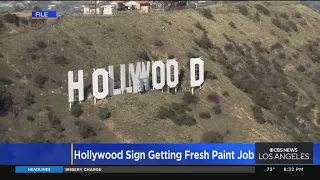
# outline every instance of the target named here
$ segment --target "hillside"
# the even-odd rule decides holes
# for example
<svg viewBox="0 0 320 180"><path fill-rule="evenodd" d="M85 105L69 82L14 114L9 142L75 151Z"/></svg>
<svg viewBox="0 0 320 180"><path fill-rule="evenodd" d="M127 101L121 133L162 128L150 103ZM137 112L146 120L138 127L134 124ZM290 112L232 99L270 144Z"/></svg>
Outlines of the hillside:
<svg viewBox="0 0 320 180"><path fill-rule="evenodd" d="M201 142L214 143L278 142L307 141L320 142L320 118L319 114L320 98L320 55L319 42L320 16L306 7L292 3L275 2L269 3L250 2L250 4L237 5L213 6L205 9L180 11L169 13L120 16L106 18L92 17L64 17L54 26L48 26L0 38L0 110L0 133L3 142L46 142L63 143L67 142L116 143L197 143ZM84 69L86 80L86 92L90 92L91 69L115 65L115 72L119 71L118 65L141 61L166 59L175 56L184 73L179 76L184 80L177 94L152 91L141 94L127 94L109 97L95 105L89 99L80 105L76 105L72 115L69 109L67 93L67 71ZM205 62L206 80L201 90L197 89L194 96L190 95L188 64L188 58L201 56ZM108 111L112 114L107 120Z"/></svg>

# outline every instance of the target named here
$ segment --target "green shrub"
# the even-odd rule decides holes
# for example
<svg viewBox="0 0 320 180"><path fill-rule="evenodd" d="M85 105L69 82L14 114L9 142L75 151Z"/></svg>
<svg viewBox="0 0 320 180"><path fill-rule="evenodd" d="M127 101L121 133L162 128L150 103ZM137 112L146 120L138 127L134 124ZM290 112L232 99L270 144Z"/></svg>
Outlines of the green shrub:
<svg viewBox="0 0 320 180"><path fill-rule="evenodd" d="M224 49L227 51L233 52L232 51L234 50L233 45L234 44L228 43L224 45Z"/></svg>
<svg viewBox="0 0 320 180"><path fill-rule="evenodd" d="M47 44L43 41L37 41L37 45L36 43L37 47L38 47L43 49L47 47Z"/></svg>
<svg viewBox="0 0 320 180"><path fill-rule="evenodd" d="M244 50L242 46L241 45L237 45L236 43L235 47L237 51L240 55L245 56L246 55Z"/></svg>
<svg viewBox="0 0 320 180"><path fill-rule="evenodd" d="M227 97L230 96L229 92L227 91L223 91L222 95Z"/></svg>
<svg viewBox="0 0 320 180"><path fill-rule="evenodd" d="M172 25L172 24L168 19L162 18L163 22L167 23L168 25Z"/></svg>
<svg viewBox="0 0 320 180"><path fill-rule="evenodd" d="M262 89L257 89L257 90L253 92L252 97L253 102L254 102L258 105L268 110L271 110L272 106L273 102L272 104L271 96L269 91L265 91L267 90L260 88Z"/></svg>
<svg viewBox="0 0 320 180"><path fill-rule="evenodd" d="M35 60L39 57L35 54L33 53L29 54L31 55L31 59L34 60Z"/></svg>
<svg viewBox="0 0 320 180"><path fill-rule="evenodd" d="M183 114L175 114L171 119L176 125L180 126L184 125L189 126L193 126L197 124L195 123L197 123L195 118L185 113L181 113Z"/></svg>
<svg viewBox="0 0 320 180"><path fill-rule="evenodd" d="M317 50L314 46L313 44L309 43L305 45L307 46L306 47L310 52L314 52L313 53L317 51Z"/></svg>
<svg viewBox="0 0 320 180"><path fill-rule="evenodd" d="M222 105L214 105L213 108L214 113L217 115L222 113L221 106Z"/></svg>
<svg viewBox="0 0 320 180"><path fill-rule="evenodd" d="M198 102L198 97L189 92L185 92L183 96L183 102L186 104L197 104Z"/></svg>
<svg viewBox="0 0 320 180"><path fill-rule="evenodd" d="M295 52L293 54L292 52L292 57L296 58L294 59L299 59L300 56L299 53Z"/></svg>
<svg viewBox="0 0 320 180"><path fill-rule="evenodd" d="M20 25L20 21L19 17L15 14L8 13L4 15L6 22L13 24L16 24L14 25L18 26Z"/></svg>
<svg viewBox="0 0 320 180"><path fill-rule="evenodd" d="M152 44L155 46L160 47L164 45L164 44L161 40L157 39L155 40L153 40Z"/></svg>
<svg viewBox="0 0 320 180"><path fill-rule="evenodd" d="M237 7L242 15L247 16L249 15L249 12L246 6L242 5L241 5L237 6Z"/></svg>
<svg viewBox="0 0 320 180"><path fill-rule="evenodd" d="M61 55L62 56L54 55L53 56L53 60L55 64L59 64L60 65L65 66L69 64L69 62L65 56Z"/></svg>
<svg viewBox="0 0 320 180"><path fill-rule="evenodd" d="M93 137L97 136L97 134L93 126L92 126L86 122L80 121L76 121L75 124L78 128L80 134L83 139L93 138Z"/></svg>
<svg viewBox="0 0 320 180"><path fill-rule="evenodd" d="M233 42L233 41L229 36L224 33L223 34L224 38L229 42Z"/></svg>
<svg viewBox="0 0 320 180"><path fill-rule="evenodd" d="M46 22L46 20L42 19L32 19L29 21L31 25L31 27L37 27L37 26L42 24Z"/></svg>
<svg viewBox="0 0 320 180"><path fill-rule="evenodd" d="M58 86L61 87L62 87L63 84L61 80L58 80L57 83Z"/></svg>
<svg viewBox="0 0 320 180"><path fill-rule="evenodd" d="M5 26L3 20L0 20L0 32L4 30L5 28Z"/></svg>
<svg viewBox="0 0 320 180"><path fill-rule="evenodd" d="M256 51L261 53L264 52L263 48L260 46L262 45L261 41L253 41L252 44Z"/></svg>
<svg viewBox="0 0 320 180"><path fill-rule="evenodd" d="M297 26L295 22L291 21L288 21L288 25L295 31L298 32L299 31Z"/></svg>
<svg viewBox="0 0 320 180"><path fill-rule="evenodd" d="M306 69L303 65L299 65L296 69L300 72L305 72L306 70Z"/></svg>
<svg viewBox="0 0 320 180"><path fill-rule="evenodd" d="M34 6L33 9L35 11L41 11L41 10L38 6Z"/></svg>
<svg viewBox="0 0 320 180"><path fill-rule="evenodd" d="M311 72L305 72L304 75L308 77L310 77L314 74Z"/></svg>
<svg viewBox="0 0 320 180"><path fill-rule="evenodd" d="M261 16L260 15L257 11L255 14L255 19L256 21L260 21Z"/></svg>
<svg viewBox="0 0 320 180"><path fill-rule="evenodd" d="M266 122L266 121L263 116L263 112L260 106L256 105L253 107L252 108L253 113L254 117L254 118L256 121L257 122L260 124L265 124Z"/></svg>
<svg viewBox="0 0 320 180"><path fill-rule="evenodd" d="M210 113L206 112L200 112L199 115L200 118L203 119L207 119L211 118L211 117Z"/></svg>
<svg viewBox="0 0 320 180"><path fill-rule="evenodd" d="M141 51L137 53L137 56L143 60L147 61L151 61L151 60L148 55L145 51Z"/></svg>
<svg viewBox="0 0 320 180"><path fill-rule="evenodd" d="M13 101L13 97L11 93L8 91L7 90L5 87L1 86L0 87L0 115L6 114L8 111L12 110Z"/></svg>
<svg viewBox="0 0 320 180"><path fill-rule="evenodd" d="M264 14L268 16L270 15L270 12L267 8L260 4L256 4L255 7L259 12Z"/></svg>
<svg viewBox="0 0 320 180"><path fill-rule="evenodd" d="M280 29L286 32L290 32L291 30L290 26L289 26L285 24L281 23L279 19L272 19L272 23Z"/></svg>
<svg viewBox="0 0 320 180"><path fill-rule="evenodd" d="M276 42L278 43L273 44L270 49L272 50L270 51L278 50L282 50L283 48L282 44L280 42Z"/></svg>
<svg viewBox="0 0 320 180"><path fill-rule="evenodd" d="M84 97L87 98L88 97L91 92L92 94L92 84L90 83L84 86Z"/></svg>
<svg viewBox="0 0 320 180"><path fill-rule="evenodd" d="M203 36L198 40L196 40L196 43L202 48L207 49L211 49L213 48L213 44L212 43L208 37L207 34L203 34Z"/></svg>
<svg viewBox="0 0 320 180"><path fill-rule="evenodd" d="M188 110L188 108L185 104L177 103L171 103L171 104L165 107L165 106L160 107L160 109L158 113L157 112L157 117L161 119L171 119L176 125L180 126L184 125L188 126L192 126L196 124L196 120L191 116L186 113L186 110Z"/></svg>
<svg viewBox="0 0 320 180"><path fill-rule="evenodd" d="M168 55L168 59L174 59L176 57L173 55Z"/></svg>
<svg viewBox="0 0 320 180"><path fill-rule="evenodd" d="M172 103L167 106L161 106L160 109L158 113L158 118L163 119L169 118L169 119L173 117L174 115L178 114L182 114L186 113L187 107L187 105L186 104L178 103Z"/></svg>
<svg viewBox="0 0 320 180"><path fill-rule="evenodd" d="M277 61L274 59L272 59L273 67L277 72L282 73L284 72L283 69L282 65Z"/></svg>
<svg viewBox="0 0 320 180"><path fill-rule="evenodd" d="M209 79L212 80L217 79L217 78L214 73L207 71L205 71L204 74L205 79Z"/></svg>
<svg viewBox="0 0 320 180"><path fill-rule="evenodd" d="M252 109L253 113L258 114L264 113L263 112L260 106L256 105L252 107Z"/></svg>
<svg viewBox="0 0 320 180"><path fill-rule="evenodd" d="M157 117L161 119L171 118L174 114L176 112L173 112L170 108L162 106L161 105L160 109L157 114Z"/></svg>
<svg viewBox="0 0 320 180"><path fill-rule="evenodd" d="M298 12L296 12L294 16L294 17L298 18L302 18L301 14Z"/></svg>
<svg viewBox="0 0 320 180"><path fill-rule="evenodd" d="M178 76L179 82L179 83L177 87L178 90L180 90L183 82L184 82L185 72L185 70L181 69L180 68L179 78Z"/></svg>
<svg viewBox="0 0 320 180"><path fill-rule="evenodd" d="M34 104L35 102L35 94L29 91L28 91L26 95L24 100L26 104L30 106Z"/></svg>
<svg viewBox="0 0 320 180"><path fill-rule="evenodd" d="M287 20L289 19L288 15L285 13L280 13L280 17L281 17Z"/></svg>
<svg viewBox="0 0 320 180"><path fill-rule="evenodd" d="M269 66L270 64L270 63L267 57L263 55L259 55L261 56L258 56L258 62L261 64L265 66Z"/></svg>
<svg viewBox="0 0 320 180"><path fill-rule="evenodd" d="M290 40L288 38L284 38L283 41L285 44L289 45L290 44Z"/></svg>
<svg viewBox="0 0 320 180"><path fill-rule="evenodd" d="M211 144L222 143L224 142L224 138L223 135L220 134L220 133L213 131L209 131L204 133L200 142L203 143Z"/></svg>
<svg viewBox="0 0 320 180"><path fill-rule="evenodd" d="M27 120L32 121L36 120L35 119L32 115L28 115L27 118Z"/></svg>
<svg viewBox="0 0 320 180"><path fill-rule="evenodd" d="M101 108L99 111L99 116L100 120L104 120L108 119L111 115L111 113L108 108Z"/></svg>
<svg viewBox="0 0 320 180"><path fill-rule="evenodd" d="M311 111L311 107L310 106L307 106L303 107L298 107L296 110L298 115L303 118L309 120L308 115Z"/></svg>
<svg viewBox="0 0 320 180"><path fill-rule="evenodd" d="M320 46L319 42L315 41L313 41L312 44L317 47L319 47Z"/></svg>
<svg viewBox="0 0 320 180"><path fill-rule="evenodd" d="M312 82L317 85L320 86L320 73L318 73L320 72L316 73L314 77L312 78Z"/></svg>
<svg viewBox="0 0 320 180"><path fill-rule="evenodd" d="M78 103L74 103L71 108L71 114L75 117L80 117L83 112L82 107L82 105Z"/></svg>
<svg viewBox="0 0 320 180"><path fill-rule="evenodd" d="M82 42L87 45L93 45L93 43L89 38L84 36L81 36L79 37Z"/></svg>
<svg viewBox="0 0 320 180"><path fill-rule="evenodd" d="M279 28L280 28L281 24L280 20L278 19L273 18L272 21L273 24Z"/></svg>
<svg viewBox="0 0 320 180"><path fill-rule="evenodd" d="M197 22L196 24L195 22L195 27L201 30L205 33L207 33L207 29L206 31L205 27L204 27L199 23L201 22Z"/></svg>
<svg viewBox="0 0 320 180"><path fill-rule="evenodd" d="M194 58L196 58L200 57L200 56L194 53L190 52L188 52L187 55L188 59ZM189 61L190 60L188 60L188 61Z"/></svg>
<svg viewBox="0 0 320 180"><path fill-rule="evenodd" d="M221 103L220 102L220 98L217 94L213 93L211 95L210 93L207 97L207 100L212 103L217 104Z"/></svg>
<svg viewBox="0 0 320 180"><path fill-rule="evenodd" d="M231 21L229 24L230 26L231 27L235 29L237 29L237 28L234 22Z"/></svg>
<svg viewBox="0 0 320 180"><path fill-rule="evenodd" d="M49 78L49 76L45 74L39 72L35 77L35 83L40 87L38 88L42 88L45 83L46 83Z"/></svg>
<svg viewBox="0 0 320 180"><path fill-rule="evenodd" d="M200 13L206 18L211 20L215 20L214 16L213 15L211 9L203 8L204 9L200 9Z"/></svg>
<svg viewBox="0 0 320 180"><path fill-rule="evenodd" d="M299 98L298 97L298 92L299 91L295 90L294 86L290 84L291 85L288 85L284 87L283 88L285 93L295 99Z"/></svg>
<svg viewBox="0 0 320 180"><path fill-rule="evenodd" d="M49 111L48 114L48 119L51 125L51 126L55 127L59 127L57 126L61 125L61 121L59 117L57 116L56 115L53 111Z"/></svg>
<svg viewBox="0 0 320 180"><path fill-rule="evenodd" d="M35 46L30 47L32 48L27 48L26 51L31 54L32 53L36 52L37 50L38 52L38 48Z"/></svg>
<svg viewBox="0 0 320 180"><path fill-rule="evenodd" d="M12 80L9 78L2 76L0 76L0 86L3 85L8 85L12 84Z"/></svg>
<svg viewBox="0 0 320 180"><path fill-rule="evenodd" d="M286 59L286 57L285 53L281 52L278 54L278 57L281 59Z"/></svg>
<svg viewBox="0 0 320 180"><path fill-rule="evenodd" d="M255 114L254 117L255 121L260 124L265 124L266 122L265 118L260 114Z"/></svg>

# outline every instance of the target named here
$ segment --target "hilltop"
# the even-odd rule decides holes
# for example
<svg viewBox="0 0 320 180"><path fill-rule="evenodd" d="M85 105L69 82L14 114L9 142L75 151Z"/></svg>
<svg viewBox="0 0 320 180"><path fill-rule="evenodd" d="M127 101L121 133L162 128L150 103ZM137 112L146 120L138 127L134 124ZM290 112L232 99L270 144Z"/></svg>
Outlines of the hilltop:
<svg viewBox="0 0 320 180"><path fill-rule="evenodd" d="M43 142L64 143L68 142L115 143L197 143L201 142L214 143L276 142L307 141L320 142L319 94L320 90L320 55L319 42L320 16L307 7L290 2L250 2L250 3L208 7L203 9L178 11L168 13L129 15L109 17L63 17L54 26L46 25L37 28L27 27L25 32L17 27L16 33L1 37L0 50L0 131L2 141L10 143L23 142ZM83 69L85 73L86 98L90 91L91 69L114 65L116 73L119 69L118 65L143 61L167 59L175 56L180 66L181 87L177 94L152 91L141 94L127 94L109 97L95 105L88 99L80 105L75 105L71 114L69 107L67 93L67 71ZM201 89L197 89L194 95L190 95L188 61L192 57L201 57L205 62L206 80ZM1 34L6 34L12 28L5 22L7 29Z"/></svg>

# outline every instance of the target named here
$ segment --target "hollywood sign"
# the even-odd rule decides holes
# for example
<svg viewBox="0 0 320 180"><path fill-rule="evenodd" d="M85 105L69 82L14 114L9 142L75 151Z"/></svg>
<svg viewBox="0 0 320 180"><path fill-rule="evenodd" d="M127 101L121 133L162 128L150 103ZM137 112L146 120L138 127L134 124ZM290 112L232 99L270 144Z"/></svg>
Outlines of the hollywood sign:
<svg viewBox="0 0 320 180"><path fill-rule="evenodd" d="M108 66L108 72L105 68L93 69L92 78L92 84L94 103L97 100L106 98L108 96L112 96L127 93L137 93L150 90L162 90L166 87L168 93L170 88L176 91L179 83L179 73L178 62L174 59L170 59L164 63L163 61L145 62L137 62L135 68L133 63L129 63L128 80L128 87L126 83L126 71L125 64L120 64L120 88L115 89L114 84L114 70L113 66ZM78 70L76 76L78 78L74 78L74 71L68 71L68 96L70 107L72 102L79 101L79 102L84 101L84 75L83 70ZM190 80L191 90L193 94L195 87L201 87L204 81L204 61L200 58L190 58ZM150 73L150 67L151 65L152 81L152 87L150 87L149 77ZM77 90L77 98L75 98L75 90Z"/></svg>

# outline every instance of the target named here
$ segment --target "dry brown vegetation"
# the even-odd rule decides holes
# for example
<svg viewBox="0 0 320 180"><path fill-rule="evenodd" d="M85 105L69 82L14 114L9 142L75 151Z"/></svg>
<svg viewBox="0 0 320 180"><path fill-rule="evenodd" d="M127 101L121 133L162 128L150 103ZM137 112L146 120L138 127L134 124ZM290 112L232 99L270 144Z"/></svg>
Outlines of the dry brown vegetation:
<svg viewBox="0 0 320 180"><path fill-rule="evenodd" d="M276 141L320 141L319 126L320 60L319 15L304 7L295 3L273 2L264 3L250 2L250 7L246 4L221 7L216 6L204 9L179 11L171 13L151 14L141 14L133 16L118 16L110 18L96 18L88 17L76 18L68 17L60 19L54 27L41 24L42 22L28 22L28 27L20 27L27 22L12 15L7 16L5 21L0 21L0 109L0 134L2 142L72 143L83 142L99 143L106 142L141 143L222 143ZM176 58L179 63L180 81L178 93L171 92L151 91L140 94L127 94L110 97L95 104L88 96L92 90L91 77L92 69L114 65L115 69L115 76L119 77L119 65L142 61ZM80 104L73 104L70 112L67 94L67 71L83 69L85 73L85 91L86 101ZM196 90L194 95L190 94L188 58L201 57L205 62L205 74L206 80L202 87ZM35 28L30 23L42 28Z"/></svg>

